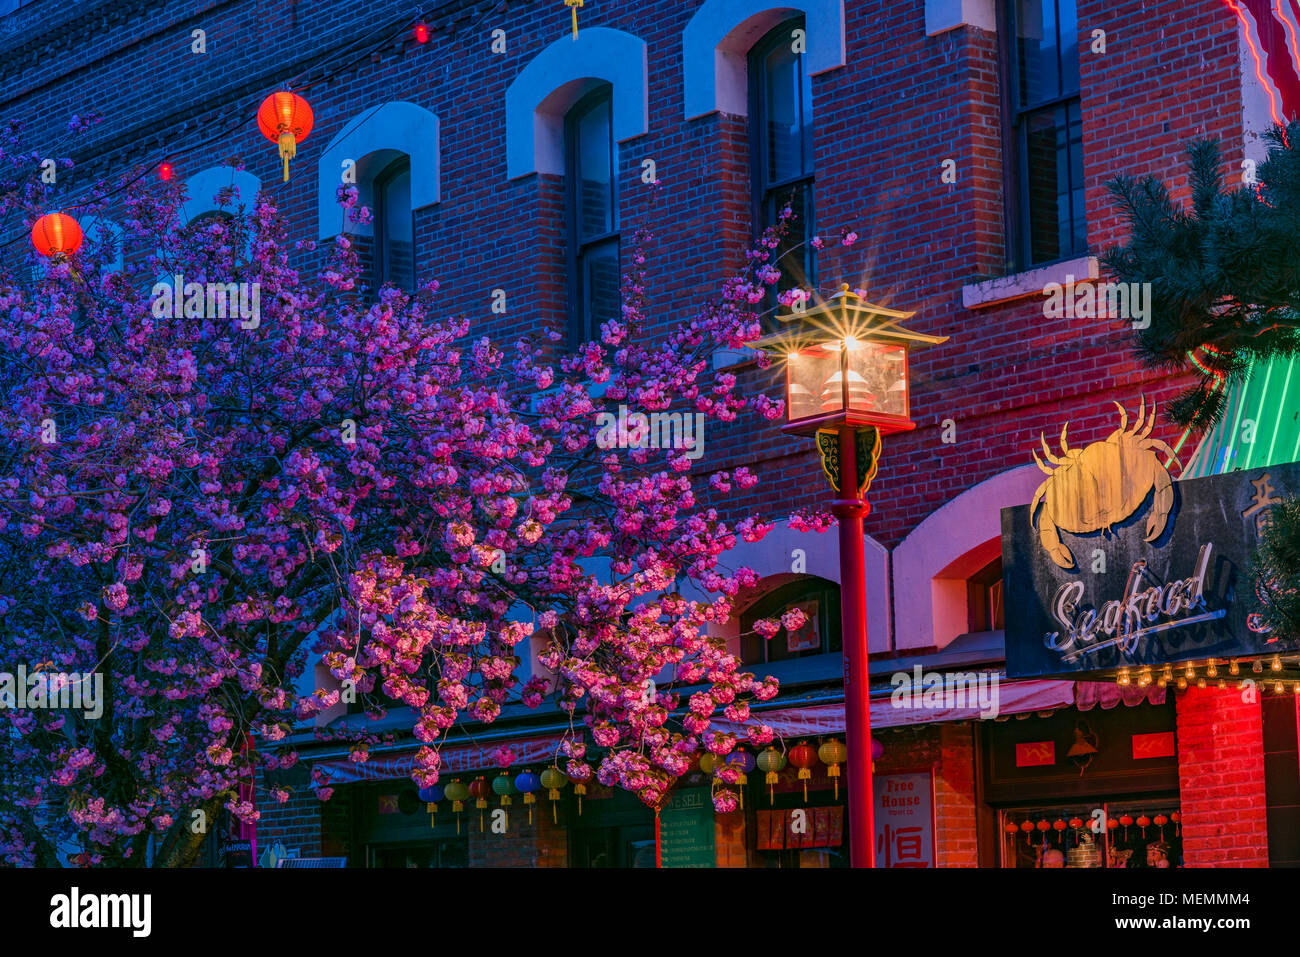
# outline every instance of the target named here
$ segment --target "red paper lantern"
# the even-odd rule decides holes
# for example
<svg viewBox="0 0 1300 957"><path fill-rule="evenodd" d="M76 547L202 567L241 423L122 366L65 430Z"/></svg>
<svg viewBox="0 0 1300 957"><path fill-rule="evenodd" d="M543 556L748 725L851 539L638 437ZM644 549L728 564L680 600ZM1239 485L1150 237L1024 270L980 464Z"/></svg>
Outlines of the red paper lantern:
<svg viewBox="0 0 1300 957"><path fill-rule="evenodd" d="M487 799L492 790L491 786L483 776L478 776L469 786L469 795L475 798L475 807L480 810L480 831L484 830L484 818L483 811L487 806Z"/></svg>
<svg viewBox="0 0 1300 957"><path fill-rule="evenodd" d="M33 245L40 254L48 258L63 258L71 255L79 249L83 241L83 232L77 221L72 217L62 213L50 213L40 217L33 226L31 237Z"/></svg>
<svg viewBox="0 0 1300 957"><path fill-rule="evenodd" d="M803 781L805 802L808 798L808 781L812 775L811 769L817 762L817 754L807 741L801 741L798 745L790 749L789 756L789 762L799 769L798 778Z"/></svg>
<svg viewBox="0 0 1300 957"><path fill-rule="evenodd" d="M1019 826L1013 822L1010 822L1003 826L1005 832L1010 835L1015 835L1019 830Z"/></svg>
<svg viewBox="0 0 1300 957"><path fill-rule="evenodd" d="M305 140L313 127L314 115L309 105L302 97L287 91L279 91L268 96L261 104L257 116L259 128L264 136L278 143L280 156L283 162L283 180L287 183L289 176L289 163L296 155L297 145Z"/></svg>

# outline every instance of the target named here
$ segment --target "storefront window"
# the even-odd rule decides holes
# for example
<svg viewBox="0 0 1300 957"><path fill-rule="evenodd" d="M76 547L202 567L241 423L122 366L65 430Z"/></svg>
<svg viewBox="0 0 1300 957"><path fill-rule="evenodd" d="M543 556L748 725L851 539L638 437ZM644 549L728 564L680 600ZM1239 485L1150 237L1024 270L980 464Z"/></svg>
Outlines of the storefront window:
<svg viewBox="0 0 1300 957"><path fill-rule="evenodd" d="M1004 810L1001 814L1002 866L1012 868L1161 868L1182 866L1181 818L1177 798L1140 801L1104 801L1093 804L1057 804Z"/></svg>

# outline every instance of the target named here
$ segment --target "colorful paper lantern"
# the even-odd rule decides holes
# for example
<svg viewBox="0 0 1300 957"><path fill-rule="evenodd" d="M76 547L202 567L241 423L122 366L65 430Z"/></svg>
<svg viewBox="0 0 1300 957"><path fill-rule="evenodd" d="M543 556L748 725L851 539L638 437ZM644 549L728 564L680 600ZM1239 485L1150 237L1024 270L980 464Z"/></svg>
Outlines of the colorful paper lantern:
<svg viewBox="0 0 1300 957"><path fill-rule="evenodd" d="M835 800L838 800L838 782L841 775L840 765L846 762L847 754L846 746L836 738L832 738L822 743L818 751L818 755L823 764L827 765L827 772L833 783Z"/></svg>
<svg viewBox="0 0 1300 957"><path fill-rule="evenodd" d="M716 764L716 756L710 752L705 752L699 759L698 764L701 771L706 774L713 775Z"/></svg>
<svg viewBox="0 0 1300 957"><path fill-rule="evenodd" d="M799 768L798 777L803 783L805 802L808 798L808 782L812 776L812 767L817 763L817 754L807 741L802 741L790 750L789 758L792 765Z"/></svg>
<svg viewBox="0 0 1300 957"><path fill-rule="evenodd" d="M773 746L769 747L757 756L756 763L759 769L765 772L765 782L769 788L769 795L770 803L774 802L774 786L779 778L779 774L786 766L786 757Z"/></svg>
<svg viewBox="0 0 1300 957"><path fill-rule="evenodd" d="M738 768L740 772L736 782L739 787L738 798L740 810L744 810L744 790L748 783L748 773L754 769L756 765L754 757L747 751L741 748L729 755L725 763L729 766Z"/></svg>
<svg viewBox="0 0 1300 957"><path fill-rule="evenodd" d="M492 789L500 798L500 806L507 807L512 804L512 795L518 793L511 775L507 772L502 772L492 781Z"/></svg>
<svg viewBox="0 0 1300 957"><path fill-rule="evenodd" d="M270 95L262 102L257 115L259 128L264 136L278 143L279 154L283 162L283 181L287 182L289 177L289 163L296 155L297 145L305 140L313 128L314 118L312 109L302 97L287 91L279 91Z"/></svg>
<svg viewBox="0 0 1300 957"><path fill-rule="evenodd" d="M486 780L484 776L478 776L469 786L469 794L475 798L475 807L480 810L480 831L484 831L484 816L482 812L487 806L488 796L493 790Z"/></svg>
<svg viewBox="0 0 1300 957"><path fill-rule="evenodd" d="M884 744L878 739L873 737L870 739L871 755L873 761L879 760L883 756L884 750Z"/></svg>
<svg viewBox="0 0 1300 957"><path fill-rule="evenodd" d="M535 792L541 788L541 783L537 775L529 770L525 770L516 777L514 783L517 790L523 794L523 801L528 810L528 823L532 824L532 806L537 800Z"/></svg>
<svg viewBox="0 0 1300 957"><path fill-rule="evenodd" d="M540 784L548 790L548 798L552 802L553 822L558 824L558 813L556 804L561 798L560 790L568 784L568 779L557 767L552 766L545 769L540 776Z"/></svg>
<svg viewBox="0 0 1300 957"><path fill-rule="evenodd" d="M82 230L76 219L63 213L50 213L40 217L33 226L31 237L33 245L40 254L48 258L64 258L72 255L81 247L84 238Z"/></svg>
<svg viewBox="0 0 1300 957"><path fill-rule="evenodd" d="M445 786L445 797L453 802L453 811L456 815L457 825L457 834L460 834L460 815L464 808L464 803L471 796L468 787L458 779L455 779Z"/></svg>
<svg viewBox="0 0 1300 957"><path fill-rule="evenodd" d="M434 785L419 789L418 794L421 801L425 802L426 809L431 816L431 827L436 825L436 815L437 805L444 797L444 789L439 785Z"/></svg>

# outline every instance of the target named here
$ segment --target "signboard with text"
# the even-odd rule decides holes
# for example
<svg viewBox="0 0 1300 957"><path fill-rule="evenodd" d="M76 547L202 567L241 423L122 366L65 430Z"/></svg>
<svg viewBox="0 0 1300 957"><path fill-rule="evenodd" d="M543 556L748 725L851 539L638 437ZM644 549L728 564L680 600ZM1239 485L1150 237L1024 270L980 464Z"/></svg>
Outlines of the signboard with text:
<svg viewBox="0 0 1300 957"><path fill-rule="evenodd" d="M876 834L876 867L931 868L936 866L934 839L934 784L933 771L917 773L876 775L874 779L874 822Z"/></svg>
<svg viewBox="0 0 1300 957"><path fill-rule="evenodd" d="M660 847L662 866L666 868L710 868L716 866L714 814L710 787L684 789L674 792L662 808L660 815Z"/></svg>
<svg viewBox="0 0 1300 957"><path fill-rule="evenodd" d="M1109 483L1103 472L1054 487L1050 475L1032 505L1002 510L1007 677L1065 676L1173 663L1291 652L1296 644L1276 640L1263 623L1252 565L1261 533L1268 527L1273 509L1285 496L1300 493L1300 462L1179 482L1167 482L1157 469L1145 499L1136 498L1144 486L1125 473ZM1071 532L1072 527L1101 525L1088 532ZM1057 464L1057 475L1072 467Z"/></svg>

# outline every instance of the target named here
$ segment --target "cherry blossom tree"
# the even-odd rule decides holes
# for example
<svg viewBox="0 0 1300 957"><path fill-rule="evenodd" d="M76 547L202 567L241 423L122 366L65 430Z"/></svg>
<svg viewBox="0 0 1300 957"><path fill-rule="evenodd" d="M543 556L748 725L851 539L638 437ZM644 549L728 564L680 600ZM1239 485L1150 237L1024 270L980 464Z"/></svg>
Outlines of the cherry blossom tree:
<svg viewBox="0 0 1300 957"><path fill-rule="evenodd" d="M497 344L475 335L467 319L443 316L432 280L412 292L366 289L357 246L345 233L325 249L294 241L270 197L217 196L239 212L181 226L182 186L146 180L101 187L78 215L101 211L120 220L126 267L113 271L111 252L92 240L70 258L41 263L26 242L5 245L0 276L0 582L0 671L102 677L101 711L8 707L0 766L0 851L10 864L190 865L221 810L250 821L259 813L243 795L259 770L289 768L299 759L285 738L353 692L373 712L404 704L420 747L413 779L423 786L438 781L440 740L461 720L492 721L508 701L564 709L574 721L557 761L574 781L596 777L657 805L703 749L725 757L738 743L710 720L748 721L750 702L774 696L776 681L756 679L709 633L757 577L724 561L737 540L758 541L772 522L723 518L721 500L758 480L748 469L700 474L686 448L601 448L599 414L621 404L647 413L679 409L725 424L744 414L780 418L780 402L740 394L734 374L711 370L711 352L753 343L776 270L779 230L768 233L733 278L668 333L651 333L645 259L654 239L640 234L624 284L622 317L574 352L549 335ZM0 151L0 220L26 227L59 201L33 174L39 161L10 129ZM206 284L257 292L257 316L215 307ZM295 685L310 660L323 661L339 686L299 695ZM539 642L546 674L520 681L521 643ZM734 807L734 771L719 763L716 805ZM340 201L355 221L367 219L353 188L340 187ZM348 733L354 760L364 761L376 734ZM753 723L750 742L771 741L771 729ZM765 635L801 622L760 622ZM184 277L176 292L157 277Z"/></svg>

